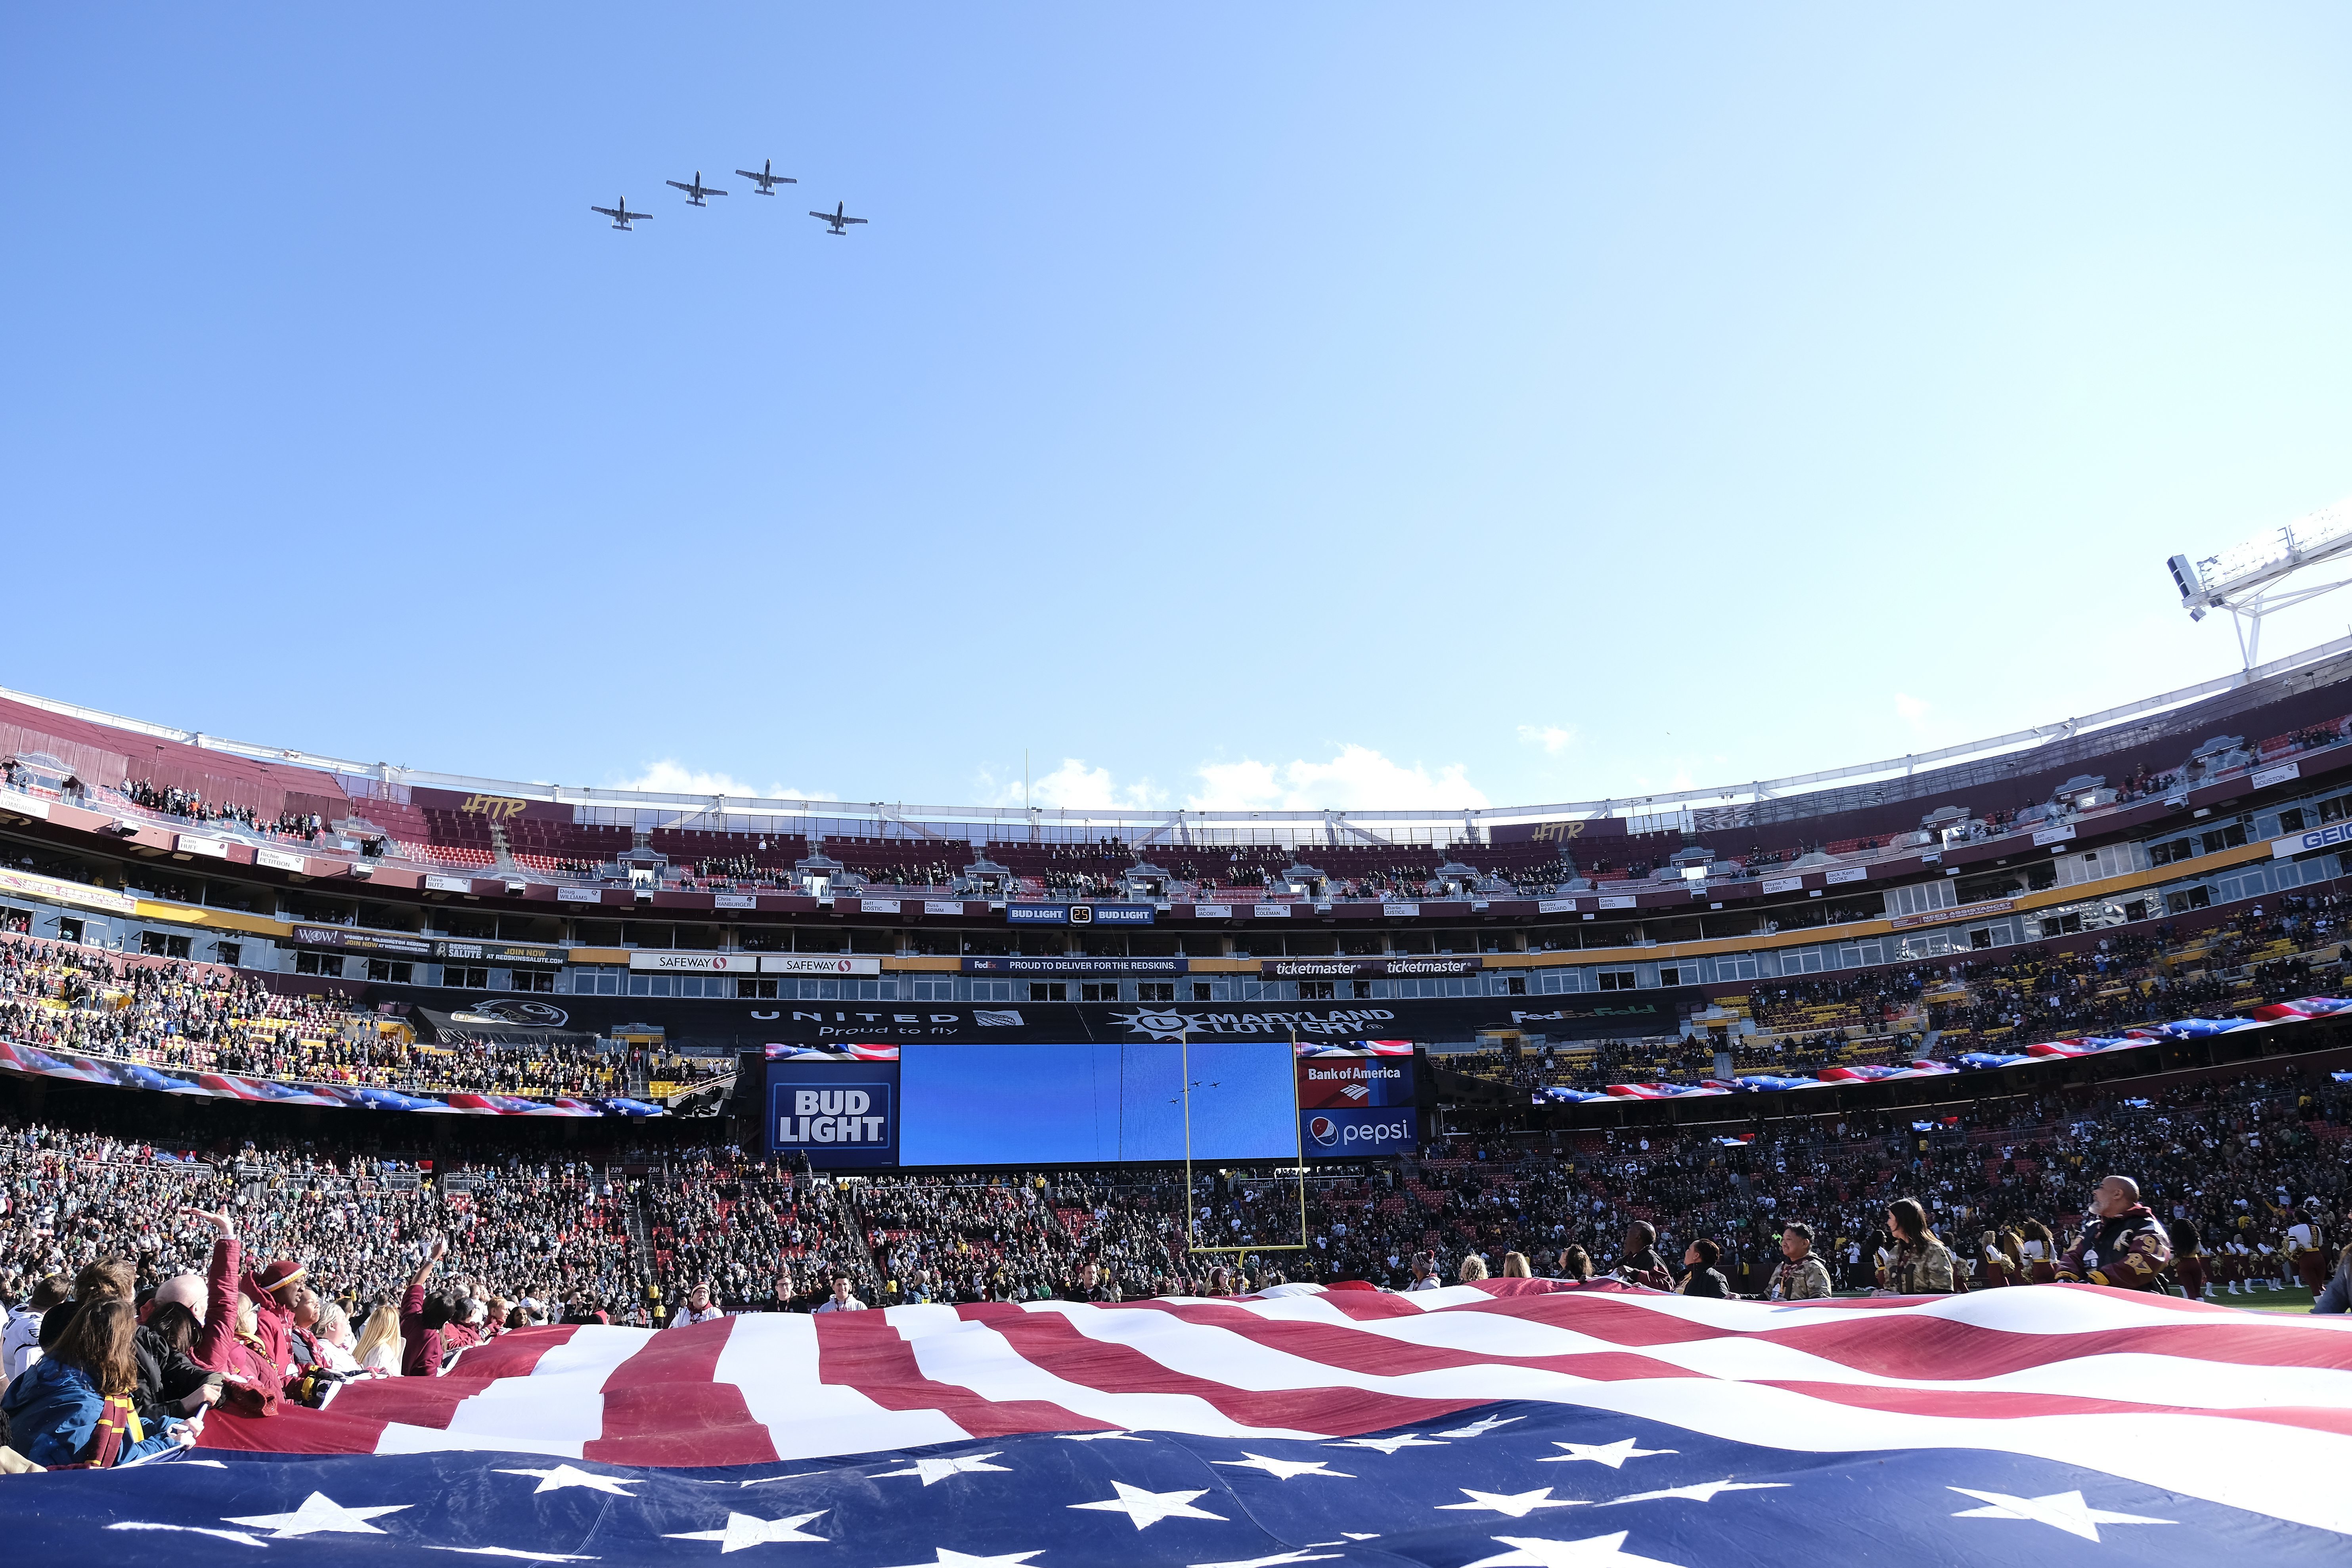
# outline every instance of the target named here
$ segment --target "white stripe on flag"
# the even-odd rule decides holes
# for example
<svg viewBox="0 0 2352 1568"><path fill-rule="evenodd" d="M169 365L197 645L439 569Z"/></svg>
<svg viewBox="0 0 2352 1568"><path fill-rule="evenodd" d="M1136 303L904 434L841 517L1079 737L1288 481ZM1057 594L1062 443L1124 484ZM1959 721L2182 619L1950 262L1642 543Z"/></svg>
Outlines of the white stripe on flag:
<svg viewBox="0 0 2352 1568"><path fill-rule="evenodd" d="M759 1313L737 1316L718 1363L713 1381L737 1384L752 1418L766 1426L780 1460L876 1451L966 1440L971 1435L937 1409L894 1411L851 1387L820 1383L815 1316Z"/></svg>

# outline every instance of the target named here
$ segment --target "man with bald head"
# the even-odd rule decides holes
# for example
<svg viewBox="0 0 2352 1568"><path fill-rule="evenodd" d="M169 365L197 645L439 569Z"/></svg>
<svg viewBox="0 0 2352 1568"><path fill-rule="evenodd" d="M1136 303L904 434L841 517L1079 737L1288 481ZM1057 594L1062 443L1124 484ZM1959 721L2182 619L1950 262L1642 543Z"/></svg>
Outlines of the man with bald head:
<svg viewBox="0 0 2352 1568"><path fill-rule="evenodd" d="M2147 1291L2159 1289L2161 1270L2170 1262L2171 1249L2168 1232L2141 1201L2138 1184L2128 1176L2110 1175L2093 1192L2082 1236L2057 1263L2056 1280Z"/></svg>

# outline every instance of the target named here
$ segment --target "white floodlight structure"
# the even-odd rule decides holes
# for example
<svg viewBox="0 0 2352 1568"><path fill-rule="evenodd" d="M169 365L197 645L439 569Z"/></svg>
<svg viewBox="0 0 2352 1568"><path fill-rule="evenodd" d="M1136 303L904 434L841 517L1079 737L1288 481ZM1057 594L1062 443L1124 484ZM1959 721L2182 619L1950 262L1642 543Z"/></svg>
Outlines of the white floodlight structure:
<svg viewBox="0 0 2352 1568"><path fill-rule="evenodd" d="M2245 671L2251 672L2257 663L2262 618L2351 584L2352 577L2317 585L2285 586L2288 580L2303 571L2352 554L2352 499L2193 563L2184 555L2170 556L2168 564L2191 620L2200 620L2208 608L2225 608L2233 616Z"/></svg>

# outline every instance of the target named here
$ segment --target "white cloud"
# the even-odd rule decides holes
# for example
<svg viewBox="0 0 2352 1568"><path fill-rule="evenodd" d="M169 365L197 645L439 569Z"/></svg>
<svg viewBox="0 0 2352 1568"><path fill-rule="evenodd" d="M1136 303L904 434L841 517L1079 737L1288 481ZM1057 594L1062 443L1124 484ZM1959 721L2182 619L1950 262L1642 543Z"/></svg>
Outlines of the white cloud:
<svg viewBox="0 0 2352 1568"><path fill-rule="evenodd" d="M648 764L637 777L614 783L610 788L683 795L715 795L777 799L832 800L839 797L828 792L809 792L778 784L762 790L723 773L694 771L673 759L664 759Z"/></svg>
<svg viewBox="0 0 2352 1568"><path fill-rule="evenodd" d="M1247 759L1227 763L1205 763L1196 771L1204 787L1186 803L1190 810L1427 809L1446 810L1487 806L1488 799L1467 780L1463 763L1446 764L1433 773L1420 764L1404 766L1365 746L1349 743L1326 763L1299 759L1279 764Z"/></svg>
<svg viewBox="0 0 2352 1568"><path fill-rule="evenodd" d="M1121 788L1115 784L1108 768L1089 767L1082 759L1066 758L1055 771L1034 778L1028 787L1029 803L1043 808L1092 809L1104 808L1147 809L1157 804L1158 791L1148 778ZM993 805L1015 806L1024 805L1024 785L1018 781L998 783L992 774L982 773L982 789L994 789Z"/></svg>
<svg viewBox="0 0 2352 1568"><path fill-rule="evenodd" d="M1923 729L1932 705L1925 700L1898 691L1895 697L1895 706L1898 717L1916 730Z"/></svg>
<svg viewBox="0 0 2352 1568"><path fill-rule="evenodd" d="M1522 743L1537 745L1549 754L1558 755L1573 743L1577 737L1577 731L1569 727L1523 724L1517 727L1517 735Z"/></svg>

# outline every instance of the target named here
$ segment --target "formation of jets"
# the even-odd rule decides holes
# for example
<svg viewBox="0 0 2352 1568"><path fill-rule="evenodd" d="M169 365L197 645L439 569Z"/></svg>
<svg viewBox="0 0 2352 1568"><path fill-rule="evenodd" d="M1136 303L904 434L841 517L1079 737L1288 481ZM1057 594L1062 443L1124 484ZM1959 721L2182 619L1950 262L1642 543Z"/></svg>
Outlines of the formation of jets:
<svg viewBox="0 0 2352 1568"><path fill-rule="evenodd" d="M755 195L773 195L777 185L799 183L793 176L775 174L772 160L765 160L760 172L738 168L734 173L753 183ZM688 205L708 207L707 197L728 195L728 190L705 184L698 169L689 182L666 181L667 184L685 194ZM845 202L839 202L832 213L813 209L809 215L826 225L826 232L835 237L845 236L849 226L866 224L867 218L847 215ZM613 229L632 230L635 222L651 217L652 214L631 211L624 195L611 207L592 205L590 211L612 219Z"/></svg>

